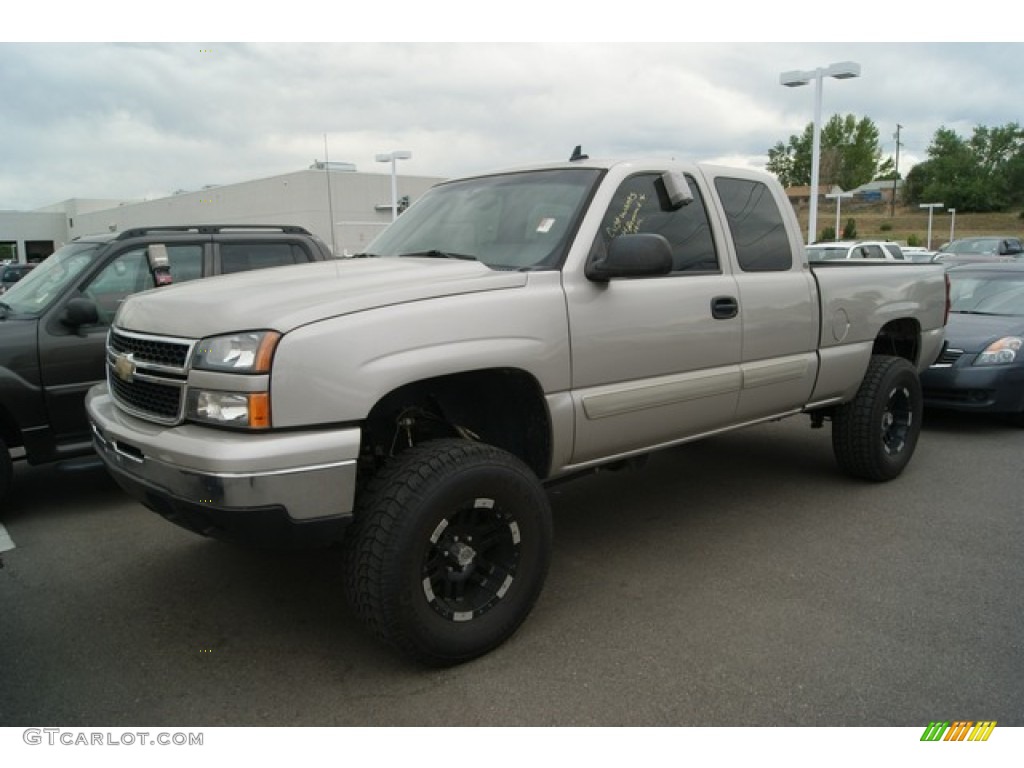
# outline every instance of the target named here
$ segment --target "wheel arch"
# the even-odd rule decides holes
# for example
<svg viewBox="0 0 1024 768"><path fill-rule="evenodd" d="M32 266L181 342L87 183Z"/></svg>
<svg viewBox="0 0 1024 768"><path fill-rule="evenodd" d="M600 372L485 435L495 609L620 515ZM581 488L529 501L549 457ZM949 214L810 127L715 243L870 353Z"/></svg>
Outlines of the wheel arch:
<svg viewBox="0 0 1024 768"><path fill-rule="evenodd" d="M915 318L901 318L887 323L880 329L873 343L871 355L886 355L904 358L916 366L919 360L921 345L921 325Z"/></svg>
<svg viewBox="0 0 1024 768"><path fill-rule="evenodd" d="M380 460L399 452L410 445L445 436L466 437L493 445L518 457L541 479L550 472L552 450L551 421L542 388L534 376L519 368L487 368L433 377L404 384L380 398L372 408L365 421L362 452L365 460Z"/></svg>

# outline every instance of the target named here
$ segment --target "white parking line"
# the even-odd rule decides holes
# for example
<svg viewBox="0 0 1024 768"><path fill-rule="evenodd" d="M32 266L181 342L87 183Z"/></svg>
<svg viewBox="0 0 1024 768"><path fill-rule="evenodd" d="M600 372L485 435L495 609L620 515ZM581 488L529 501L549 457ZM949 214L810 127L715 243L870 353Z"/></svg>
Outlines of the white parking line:
<svg viewBox="0 0 1024 768"><path fill-rule="evenodd" d="M5 527L0 523L0 552L2 552L15 548L15 545L13 541L10 537Z"/></svg>

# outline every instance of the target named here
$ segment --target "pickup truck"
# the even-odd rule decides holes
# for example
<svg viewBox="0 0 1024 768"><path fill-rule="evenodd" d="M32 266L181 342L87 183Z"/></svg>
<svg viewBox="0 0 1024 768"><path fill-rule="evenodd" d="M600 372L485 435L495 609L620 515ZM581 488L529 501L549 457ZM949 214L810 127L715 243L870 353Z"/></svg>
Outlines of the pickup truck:
<svg viewBox="0 0 1024 768"><path fill-rule="evenodd" d="M320 240L299 226L208 225L134 228L120 232L80 237L60 248L0 296L0 504L8 496L12 481L12 457L36 465L57 462L96 461L84 405L87 389L105 379L105 339L117 307L127 295L157 286L161 274L154 275L149 256L158 250L167 256L167 279L180 283L206 276L330 258L330 252Z"/></svg>
<svg viewBox="0 0 1024 768"><path fill-rule="evenodd" d="M436 666L464 662L494 649L521 625L541 592L552 549L552 519L545 484L598 468L627 465L655 450L741 427L803 413L819 428L828 419L838 465L856 477L885 482L902 473L916 447L923 408L918 374L940 353L948 305L944 269L925 264L834 264L810 269L795 214L775 177L754 171L672 161L603 161L582 159L448 181L435 186L353 259L204 282L130 298L120 306L109 336L107 382L90 390L87 403L97 450L121 487L166 519L202 535L273 546L340 544L348 599L371 632L411 658Z"/></svg>

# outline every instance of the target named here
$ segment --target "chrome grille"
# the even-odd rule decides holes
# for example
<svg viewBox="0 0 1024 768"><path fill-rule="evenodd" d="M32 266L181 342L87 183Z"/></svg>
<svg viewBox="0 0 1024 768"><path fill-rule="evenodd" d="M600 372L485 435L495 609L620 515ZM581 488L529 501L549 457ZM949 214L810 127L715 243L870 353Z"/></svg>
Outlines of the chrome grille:
<svg viewBox="0 0 1024 768"><path fill-rule="evenodd" d="M120 354L132 354L135 362L147 362L169 367L184 369L192 346L191 342L149 337L138 334L128 334L122 331L112 330L109 340L110 349Z"/></svg>
<svg viewBox="0 0 1024 768"><path fill-rule="evenodd" d="M146 420L164 424L178 424L184 418L184 403L188 361L195 342L191 340L146 335L112 329L108 338L107 361L107 378L110 392L119 406L127 412Z"/></svg>
<svg viewBox="0 0 1024 768"><path fill-rule="evenodd" d="M947 348L942 353L937 360L933 363L931 367L952 367L964 353L962 349Z"/></svg>

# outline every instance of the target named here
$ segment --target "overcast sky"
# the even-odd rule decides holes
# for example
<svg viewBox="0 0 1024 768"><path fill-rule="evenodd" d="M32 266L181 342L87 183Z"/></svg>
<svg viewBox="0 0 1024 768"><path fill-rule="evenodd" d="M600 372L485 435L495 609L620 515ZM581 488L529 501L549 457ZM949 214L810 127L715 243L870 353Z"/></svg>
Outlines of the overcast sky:
<svg viewBox="0 0 1024 768"><path fill-rule="evenodd" d="M0 133L0 210L30 210L71 198L151 199L212 184L227 184L305 169L316 159L355 163L359 171L387 173L390 166L374 162L375 153L409 149L413 159L399 162L400 173L446 177L523 163L566 159L577 143L592 157L656 155L763 168L769 147L801 131L813 117L814 87L786 88L779 85L780 72L851 60L861 64L861 78L824 81L823 116L851 113L875 122L884 154L894 154L896 125L901 124L900 171L923 159L936 129L946 126L967 138L975 127L1022 123L1024 44L1018 43L485 43L245 43L19 42L0 42L0 90L4 105Z"/></svg>

